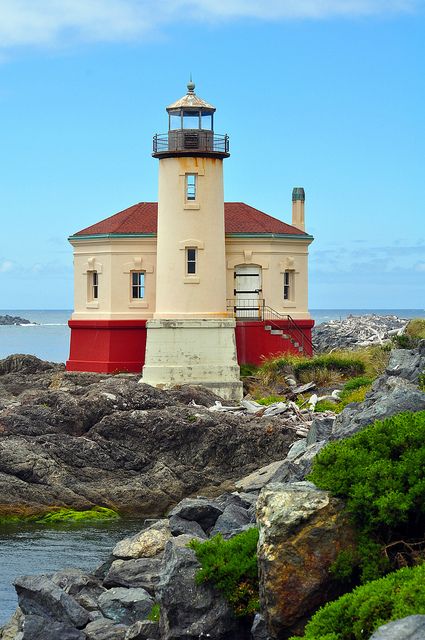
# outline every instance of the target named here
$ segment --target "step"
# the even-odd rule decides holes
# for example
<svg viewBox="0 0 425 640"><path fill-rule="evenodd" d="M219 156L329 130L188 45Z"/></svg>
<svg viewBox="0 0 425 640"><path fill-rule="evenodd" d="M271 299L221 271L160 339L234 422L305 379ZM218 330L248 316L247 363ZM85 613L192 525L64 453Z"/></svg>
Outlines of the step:
<svg viewBox="0 0 425 640"><path fill-rule="evenodd" d="M290 335L288 334L283 334L282 337L284 339L290 340L288 339L290 339Z"/></svg>
<svg viewBox="0 0 425 640"><path fill-rule="evenodd" d="M300 346L300 344L298 342L294 341L293 344L294 347L299 348Z"/></svg>
<svg viewBox="0 0 425 640"><path fill-rule="evenodd" d="M282 330L272 329L270 331L271 335L278 335L283 336L283 332Z"/></svg>
<svg viewBox="0 0 425 640"><path fill-rule="evenodd" d="M265 325L264 328L267 331L271 331L272 327L271 325Z"/></svg>

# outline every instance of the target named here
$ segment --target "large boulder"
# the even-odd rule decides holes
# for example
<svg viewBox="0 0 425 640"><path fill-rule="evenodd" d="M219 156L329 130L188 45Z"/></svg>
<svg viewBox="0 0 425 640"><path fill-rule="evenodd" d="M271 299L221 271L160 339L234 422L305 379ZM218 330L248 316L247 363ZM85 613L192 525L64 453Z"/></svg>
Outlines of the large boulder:
<svg viewBox="0 0 425 640"><path fill-rule="evenodd" d="M126 633L129 627L126 625L120 624L116 624L112 621L106 618L100 617L87 625L84 630L85 636L88 640L125 640Z"/></svg>
<svg viewBox="0 0 425 640"><path fill-rule="evenodd" d="M261 491L257 504L257 517L259 528L259 538L258 553L261 607L270 635L274 638L287 638L291 632L300 630L313 611L338 594L338 589L329 572L330 567L342 550L352 546L354 542L354 534L343 512L343 503L325 491L318 490L311 482L301 482L290 484L269 484Z"/></svg>
<svg viewBox="0 0 425 640"><path fill-rule="evenodd" d="M168 519L162 519L152 524L147 528L130 537L124 539L117 543L113 550L113 555L118 558L128 559L145 558L149 558L154 557L163 552L166 543L171 536L171 533Z"/></svg>
<svg viewBox="0 0 425 640"><path fill-rule="evenodd" d="M74 598L59 587L49 577L41 575L42 576L22 576L17 578L14 583L18 596L19 606L24 615L50 618L63 624L81 629L89 622L90 618L88 613Z"/></svg>
<svg viewBox="0 0 425 640"><path fill-rule="evenodd" d="M85 633L66 623L41 616L29 614L24 616L22 627L22 632L16 637L20 640L86 640L87 637Z"/></svg>
<svg viewBox="0 0 425 640"><path fill-rule="evenodd" d="M413 615L405 618L394 621L379 627L377 631L370 637L370 640L424 640L425 636L425 615Z"/></svg>
<svg viewBox="0 0 425 640"><path fill-rule="evenodd" d="M155 601L146 590L142 588L125 588L117 587L105 591L99 598L99 607L104 616L112 620L116 623L127 625L131 625L138 620L146 618L150 612Z"/></svg>
<svg viewBox="0 0 425 640"><path fill-rule="evenodd" d="M195 575L200 566L193 551L187 546L192 536L183 535L170 539L166 546L164 558L164 569L158 589L158 598L161 613L160 620L160 636L162 640L197 640L201 637L207 637L213 640L229 640L236 638L243 640L249 636L238 620L233 615L225 598L210 585L204 584L197 585L195 581Z"/></svg>
<svg viewBox="0 0 425 640"><path fill-rule="evenodd" d="M425 371L425 340L422 340L416 349L409 350L405 349L397 349L392 351L390 357L386 370L386 374L390 376L396 376L401 377L413 383L418 384L419 376Z"/></svg>
<svg viewBox="0 0 425 640"><path fill-rule="evenodd" d="M103 584L107 587L113 587L117 586L124 587L141 587L153 596L160 577L162 558L137 558L139 559L121 560L117 560L113 562L104 580Z"/></svg>
<svg viewBox="0 0 425 640"><path fill-rule="evenodd" d="M169 516L177 516L180 518L198 523L206 534L213 526L214 526L219 516L223 513L223 509L216 501L205 498L185 498L180 502L170 511Z"/></svg>

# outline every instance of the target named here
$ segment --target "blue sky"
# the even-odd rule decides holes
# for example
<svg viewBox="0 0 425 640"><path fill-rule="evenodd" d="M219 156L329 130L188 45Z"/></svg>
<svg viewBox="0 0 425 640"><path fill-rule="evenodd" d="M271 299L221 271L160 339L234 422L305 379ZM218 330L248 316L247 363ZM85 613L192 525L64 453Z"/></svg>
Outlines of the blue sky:
<svg viewBox="0 0 425 640"><path fill-rule="evenodd" d="M225 162L225 199L245 202L290 223L292 186L305 187L307 230L315 236L310 259L310 307L315 308L425 308L425 211L424 148L425 7L423 0L145 0L1 0L0 5L0 308L72 308L72 252L66 238L72 233L137 202L157 199L157 161L150 157L152 134L167 130L166 105L183 95L190 71L199 95L216 106L215 131L230 134L231 158Z"/></svg>

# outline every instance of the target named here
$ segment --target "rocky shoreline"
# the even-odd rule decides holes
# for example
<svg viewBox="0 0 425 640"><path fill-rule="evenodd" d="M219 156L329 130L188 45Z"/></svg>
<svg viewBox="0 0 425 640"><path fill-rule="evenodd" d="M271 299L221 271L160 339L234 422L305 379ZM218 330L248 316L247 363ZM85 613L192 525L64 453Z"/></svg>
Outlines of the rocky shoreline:
<svg viewBox="0 0 425 640"><path fill-rule="evenodd" d="M362 316L350 315L346 318L342 320L333 320L319 324L313 328L312 335L312 339L314 347L316 353L328 352L337 349L353 349L377 344L381 345L390 342L393 337L399 335L403 335L409 320L390 315L386 316L372 314Z"/></svg>
<svg viewBox="0 0 425 640"><path fill-rule="evenodd" d="M120 491L126 505L131 504L127 493L137 490L129 475L120 476L123 468L145 482L144 491L153 497L153 484L157 482L155 495L161 511L185 494L201 491L204 495L184 499L147 529L117 544L108 560L91 575L71 569L48 576L26 576L15 579L20 609L0 633L1 640L199 640L251 640L284 639L301 630L310 614L328 599L338 596L338 587L328 571L338 552L351 542L352 532L342 513L342 502L304 480L317 453L330 441L346 438L372 422L405 411L425 411L425 393L418 388L419 377L425 368L425 340L414 350L393 350L385 373L375 381L364 402L347 406L339 415L317 414L309 425L306 437L297 437L295 431L280 426L279 416L263 417L208 410L219 400L202 390L186 388L165 392L137 385L132 376L107 377L65 373L60 366L20 358L0 362L2 446L9 438L20 446L29 437L39 459L30 466L16 464L10 447L1 458L4 472L4 459L20 482L33 483L42 467L47 469L42 487L51 496L54 478L58 480L56 487L70 486L83 505L101 497L111 505ZM234 615L226 599L209 583L198 584L194 577L200 565L188 542L193 539L205 540L220 532L227 539L254 526L259 528L258 562L261 610L250 623ZM372 635L373 640L398 640L422 638L425 616L412 616L404 621L387 625ZM92 476L85 480L85 466L100 458L105 463L96 467L98 475L111 470L111 460L118 461L109 478L118 475L117 486L100 491ZM161 474L146 458L135 468L133 448L144 451L151 439L157 441L150 455L161 461ZM62 462L52 431L61 428L60 441L67 445L67 467L50 474L49 464ZM31 400L24 394L22 377L33 376ZM56 420L40 433L41 415ZM131 453L122 454L120 440L124 438ZM166 498L158 488L163 481L169 489ZM84 455L86 437L90 443L90 457ZM80 451L68 444L80 438ZM69 468L81 469L83 481ZM154 604L159 605L159 615L152 616ZM99 446L107 457L99 458ZM40 407L51 412L39 415ZM140 488L135 500L142 500ZM145 472L148 466L151 486ZM32 436L26 435L33 424Z"/></svg>

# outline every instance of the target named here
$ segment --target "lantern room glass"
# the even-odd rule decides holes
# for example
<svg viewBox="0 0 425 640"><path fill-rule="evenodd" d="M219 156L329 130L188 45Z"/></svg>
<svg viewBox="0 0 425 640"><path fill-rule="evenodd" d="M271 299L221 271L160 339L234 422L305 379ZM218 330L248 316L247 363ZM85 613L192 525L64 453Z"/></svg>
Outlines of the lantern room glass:
<svg viewBox="0 0 425 640"><path fill-rule="evenodd" d="M169 113L169 131L183 129L196 130L194 129L213 131L213 114L203 114L201 110L180 110L180 112Z"/></svg>

